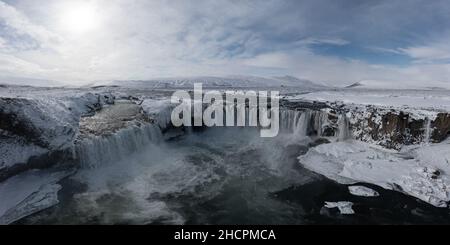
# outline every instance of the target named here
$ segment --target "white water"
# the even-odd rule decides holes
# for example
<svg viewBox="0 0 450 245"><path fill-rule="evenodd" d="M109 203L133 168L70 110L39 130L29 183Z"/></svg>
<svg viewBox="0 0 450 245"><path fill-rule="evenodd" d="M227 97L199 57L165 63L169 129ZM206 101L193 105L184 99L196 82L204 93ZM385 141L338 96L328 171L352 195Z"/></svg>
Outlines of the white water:
<svg viewBox="0 0 450 245"><path fill-rule="evenodd" d="M217 202L234 215L237 209L247 208L253 211L242 219L266 219L274 223L283 223L283 217L292 217L288 206L268 198L269 193L287 188L293 184L301 184L311 180L310 175L293 170L296 163L295 157L303 147L299 145L295 147L284 138L291 135L281 135L276 138L260 138L257 128L248 128L235 127L231 128L212 128L204 132L186 135L177 140L168 142L152 143L134 153L123 157L119 160L89 168L80 169L71 179L87 187L79 193L75 194L69 203L60 204L61 208L54 210L55 213L38 216L37 220L43 218L43 223L53 222L52 217L62 224L87 224L91 222L105 224L146 224L159 221L169 224L182 224L186 222L186 216L172 203L176 201L196 203L201 206L201 202L210 200L220 195L227 197L227 203ZM189 205L183 209L192 210ZM230 215L230 221L235 216ZM215 213L209 213L210 217Z"/></svg>
<svg viewBox="0 0 450 245"><path fill-rule="evenodd" d="M340 117L339 115L338 126L338 140L340 141L344 141L348 139L351 139L350 125L349 120L346 115L341 115Z"/></svg>
<svg viewBox="0 0 450 245"><path fill-rule="evenodd" d="M331 125L328 119L328 115L326 112L318 111L312 111L308 110L304 111L284 110L280 110L280 127L282 131L286 133L290 133L299 138L304 138L308 136L313 132L315 132L317 136L322 136L325 127Z"/></svg>
<svg viewBox="0 0 450 245"><path fill-rule="evenodd" d="M430 142L431 135L432 131L431 124L431 119L427 118L426 120L425 129L425 133L424 142L425 144L429 144Z"/></svg>
<svg viewBox="0 0 450 245"><path fill-rule="evenodd" d="M308 136L308 133L311 119L311 115L309 111L306 111L301 114L301 115L298 119L298 120L295 124L294 131L294 135L295 135L302 138Z"/></svg>
<svg viewBox="0 0 450 245"><path fill-rule="evenodd" d="M99 166L106 163L117 161L145 147L153 142L155 143L161 141L163 138L160 128L157 126L152 124L148 124L140 127L133 127L121 130L118 132L112 135L90 138L85 139L76 144L75 151L76 157L79 161L82 168L91 168Z"/></svg>

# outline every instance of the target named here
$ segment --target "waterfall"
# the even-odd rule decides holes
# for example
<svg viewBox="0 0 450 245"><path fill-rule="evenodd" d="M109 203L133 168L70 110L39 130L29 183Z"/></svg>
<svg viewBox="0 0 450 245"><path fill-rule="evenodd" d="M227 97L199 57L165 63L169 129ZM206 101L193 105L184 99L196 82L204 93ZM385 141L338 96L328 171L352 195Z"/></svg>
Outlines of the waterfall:
<svg viewBox="0 0 450 245"><path fill-rule="evenodd" d="M317 132L317 136L322 136L324 131L324 129L325 127L330 125L328 118L328 114L326 112L320 111L314 111L313 113L314 123L313 127L316 131Z"/></svg>
<svg viewBox="0 0 450 245"><path fill-rule="evenodd" d="M311 120L311 113L308 111L304 111L306 112L301 113L300 117L299 117L294 126L294 135L303 138L307 136L308 136L310 122Z"/></svg>
<svg viewBox="0 0 450 245"><path fill-rule="evenodd" d="M317 136L322 136L325 127L329 126L330 124L328 117L328 113L323 111L316 111L308 110L304 111L286 110L280 110L280 127L282 131L286 133L293 134L300 137L305 137L314 132L315 132Z"/></svg>
<svg viewBox="0 0 450 245"><path fill-rule="evenodd" d="M156 125L151 124L147 124L139 127L135 126L121 130L111 135L103 136L99 136L84 139L77 143L75 147L75 157L79 160L81 167L90 168L102 165L103 164L116 161L122 159L128 155L140 150L151 143L155 143L160 142L163 138L160 128Z"/></svg>
<svg viewBox="0 0 450 245"><path fill-rule="evenodd" d="M425 144L429 144L430 143L431 133L432 133L431 122L432 122L431 119L427 118L426 117L425 128L425 133L424 142Z"/></svg>
<svg viewBox="0 0 450 245"><path fill-rule="evenodd" d="M303 112L302 111L288 110L281 110L280 113L280 129L285 133L291 133L289 134L295 133L296 130L298 126L298 123Z"/></svg>
<svg viewBox="0 0 450 245"><path fill-rule="evenodd" d="M351 138L350 127L349 119L348 119L346 115L340 115L338 121L338 139L339 141L343 141Z"/></svg>

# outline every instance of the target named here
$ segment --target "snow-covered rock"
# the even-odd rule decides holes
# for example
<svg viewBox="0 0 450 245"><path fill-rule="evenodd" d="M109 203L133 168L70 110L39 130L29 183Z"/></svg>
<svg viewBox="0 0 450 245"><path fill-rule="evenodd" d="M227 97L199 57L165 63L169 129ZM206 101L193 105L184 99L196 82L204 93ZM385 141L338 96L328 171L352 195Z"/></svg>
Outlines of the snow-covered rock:
<svg viewBox="0 0 450 245"><path fill-rule="evenodd" d="M356 91L352 90L338 90L336 91L322 91L285 97L288 100L295 100L318 101L326 103L332 110L336 114L341 115L345 114L349 120L349 127L353 138L366 142L380 145L388 148L399 149L406 145L426 143L432 142L437 143L446 139L450 133L450 97L448 92L444 91L394 91L381 90L371 91L360 90Z"/></svg>
<svg viewBox="0 0 450 245"><path fill-rule="evenodd" d="M100 94L88 92L33 89L29 88L29 92L19 90L12 93L0 93L0 138L0 152L2 156L0 160L0 181L20 172L33 168L38 168L55 164L55 158L64 159L63 155L69 157L72 151L74 141L78 133L79 122L82 117L90 115L104 106L114 102L114 97L109 93Z"/></svg>
<svg viewBox="0 0 450 245"><path fill-rule="evenodd" d="M149 99L145 99L142 103L141 105L143 109L150 118L154 120L157 125L163 130L167 129L171 124L171 114L173 109L176 105L171 103L171 101L166 99L161 100Z"/></svg>

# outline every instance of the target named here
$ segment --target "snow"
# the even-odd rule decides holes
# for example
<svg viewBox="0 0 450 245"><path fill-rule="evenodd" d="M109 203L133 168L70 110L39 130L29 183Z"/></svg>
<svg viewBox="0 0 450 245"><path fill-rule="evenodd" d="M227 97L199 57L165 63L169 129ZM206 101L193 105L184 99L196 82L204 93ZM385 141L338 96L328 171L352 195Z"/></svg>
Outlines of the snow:
<svg viewBox="0 0 450 245"><path fill-rule="evenodd" d="M2 156L0 159L0 171L5 168L11 167L13 165L17 163L26 163L30 158L30 157L39 155L44 154L49 151L41 147L12 138L5 138L0 139L0 156Z"/></svg>
<svg viewBox="0 0 450 245"><path fill-rule="evenodd" d="M450 200L450 166L449 162L450 151L449 142L425 145L418 147L406 149L399 152L392 150L387 150L367 143L356 141L347 141L343 142L336 142L318 146L309 150L307 154L299 157L299 160L302 165L310 170L321 174L342 184L354 184L358 182L362 182L374 184L387 189L400 191L420 199L433 205L439 207L447 207Z"/></svg>
<svg viewBox="0 0 450 245"><path fill-rule="evenodd" d="M0 206L0 224L9 224L19 219L52 206L58 203L57 194L61 187L56 183L70 174L70 171L33 170L31 170L8 179L0 184L0 195L1 199Z"/></svg>
<svg viewBox="0 0 450 245"><path fill-rule="evenodd" d="M450 91L440 90L357 90L350 90L320 91L303 94L299 94L291 96L287 96L286 99L291 100L301 100L327 102L338 102L349 106L353 105L374 106L413 112L415 114L423 113L425 117L433 117L437 111L450 111Z"/></svg>
<svg viewBox="0 0 450 245"><path fill-rule="evenodd" d="M141 105L143 109L150 117L150 118L155 120L157 125L162 129L164 129L168 128L171 123L171 115L172 111L175 106L175 105L170 103L172 102L168 99L157 100L151 99L145 99L142 103Z"/></svg>
<svg viewBox="0 0 450 245"><path fill-rule="evenodd" d="M98 82L91 85L94 86L104 85L109 86L118 86L134 88L193 88L195 83L202 83L205 88L218 88L222 87L233 88L244 88L275 87L287 86L301 88L311 90L325 88L325 86L306 80L290 76L278 77L270 77L244 76L236 75L232 76L217 77L213 76L187 77L163 78L157 78L149 80L139 80Z"/></svg>
<svg viewBox="0 0 450 245"><path fill-rule="evenodd" d="M323 206L330 209L334 208L338 208L341 214L350 215L355 214L355 213L352 207L353 207L353 203L351 202L341 201L343 202L325 202L325 206Z"/></svg>
<svg viewBox="0 0 450 245"><path fill-rule="evenodd" d="M368 197L375 197L379 196L379 193L374 190L364 186L349 186L348 188L350 193L353 195L357 196Z"/></svg>
<svg viewBox="0 0 450 245"><path fill-rule="evenodd" d="M96 110L114 101L114 97L108 91L100 91L100 93L76 89L54 88L50 89L46 88L37 88L12 86L0 89L0 114L15 119L5 125L7 127L0 131L2 139L0 142L0 170L11 167L17 164L26 164L31 157L44 155L52 151L72 149L74 140L77 136L80 118L91 114Z"/></svg>
<svg viewBox="0 0 450 245"><path fill-rule="evenodd" d="M408 81L400 81L378 80L363 80L352 84L346 87L348 88L369 89L386 89L395 90L393 89L402 90L408 89L423 90L450 89L449 83L445 82L439 82L435 81L432 87L426 85L428 84L421 84L413 85Z"/></svg>

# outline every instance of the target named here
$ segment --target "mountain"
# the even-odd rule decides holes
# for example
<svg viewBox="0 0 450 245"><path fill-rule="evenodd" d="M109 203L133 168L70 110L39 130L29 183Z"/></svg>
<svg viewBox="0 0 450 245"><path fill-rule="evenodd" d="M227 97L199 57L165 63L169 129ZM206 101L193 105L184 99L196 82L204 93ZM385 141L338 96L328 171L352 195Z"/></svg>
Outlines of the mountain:
<svg viewBox="0 0 450 245"><path fill-rule="evenodd" d="M64 84L55 81L42 79L38 79L21 77L4 76L0 76L0 85L12 85L25 86L46 87L52 87L63 86Z"/></svg>
<svg viewBox="0 0 450 245"><path fill-rule="evenodd" d="M204 88L236 88L269 87L292 87L308 89L317 89L324 88L324 86L314 83L308 80L300 79L290 76L265 78L267 77L247 76L228 76L224 77L210 76L202 76L198 77L185 77L165 78L146 80L120 80L105 82L96 82L90 86L113 86L134 87L157 88L192 88L195 83L202 83Z"/></svg>
<svg viewBox="0 0 450 245"><path fill-rule="evenodd" d="M352 84L345 87L347 89L394 89L394 90L398 89L427 90L446 90L450 89L450 83L440 82L434 82L432 85L418 82L411 83L413 82L391 81L369 80L364 80Z"/></svg>

